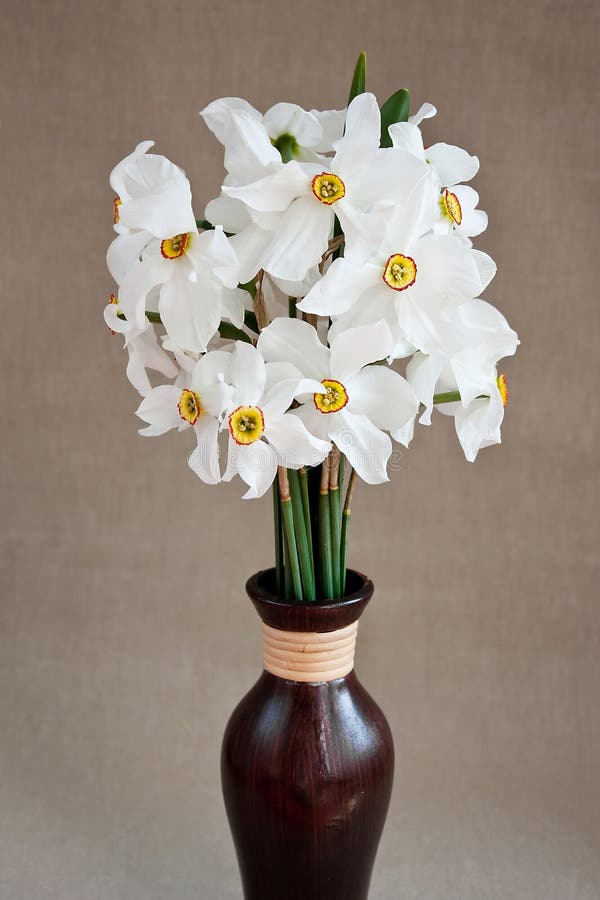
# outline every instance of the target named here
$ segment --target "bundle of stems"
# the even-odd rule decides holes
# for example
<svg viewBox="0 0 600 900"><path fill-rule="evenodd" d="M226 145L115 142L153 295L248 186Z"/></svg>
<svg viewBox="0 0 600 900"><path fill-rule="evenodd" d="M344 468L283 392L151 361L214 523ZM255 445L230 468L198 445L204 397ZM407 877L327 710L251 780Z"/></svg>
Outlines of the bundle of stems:
<svg viewBox="0 0 600 900"><path fill-rule="evenodd" d="M347 555L348 537L352 498L356 477L353 468L349 472L344 502L341 498L344 487L345 458L335 446L325 461L319 466L297 470L280 467L273 488L276 590L278 594L293 602L306 603L343 597L346 589Z"/></svg>

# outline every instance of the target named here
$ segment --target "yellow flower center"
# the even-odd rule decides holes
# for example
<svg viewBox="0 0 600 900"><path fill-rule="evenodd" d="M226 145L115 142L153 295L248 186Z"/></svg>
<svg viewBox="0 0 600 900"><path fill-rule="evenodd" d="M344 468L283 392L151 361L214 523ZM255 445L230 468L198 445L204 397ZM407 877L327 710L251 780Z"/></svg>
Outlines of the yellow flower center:
<svg viewBox="0 0 600 900"><path fill-rule="evenodd" d="M509 393L506 378L504 374L500 374L497 380L497 384L500 394L502 400L503 406L507 405L509 398Z"/></svg>
<svg viewBox="0 0 600 900"><path fill-rule="evenodd" d="M331 205L345 196L345 186L343 181L335 174L323 172L319 175L315 176L312 181L312 190L315 197L321 202L327 205Z"/></svg>
<svg viewBox="0 0 600 900"><path fill-rule="evenodd" d="M113 221L115 225L119 223L119 208L122 203L121 199L118 197L116 197L113 202Z"/></svg>
<svg viewBox="0 0 600 900"><path fill-rule="evenodd" d="M161 254L165 259L172 260L179 258L189 249L192 235L189 233L182 233L171 238L162 240L160 247Z"/></svg>
<svg viewBox="0 0 600 900"><path fill-rule="evenodd" d="M442 194L439 202L442 215L447 219L456 225L460 225L462 221L462 210L461 205L456 195L447 189L445 189Z"/></svg>
<svg viewBox="0 0 600 900"><path fill-rule="evenodd" d="M393 290L400 291L407 289L415 283L417 274L417 267L415 261L411 257L398 253L390 256L384 268L383 277L384 282Z"/></svg>
<svg viewBox="0 0 600 900"><path fill-rule="evenodd" d="M180 417L191 425L195 424L204 411L198 394L189 389L184 389L181 394L178 403L178 409Z"/></svg>
<svg viewBox="0 0 600 900"><path fill-rule="evenodd" d="M321 382L326 389L325 394L317 393L314 394L314 403L316 407L320 412L325 414L337 412L347 405L348 401L348 394L344 386L339 381L331 379L326 379Z"/></svg>
<svg viewBox="0 0 600 900"><path fill-rule="evenodd" d="M264 421L264 417L261 409L253 406L240 406L231 413L229 417L229 430L232 437L238 445L248 445L260 439L264 431L265 426Z"/></svg>

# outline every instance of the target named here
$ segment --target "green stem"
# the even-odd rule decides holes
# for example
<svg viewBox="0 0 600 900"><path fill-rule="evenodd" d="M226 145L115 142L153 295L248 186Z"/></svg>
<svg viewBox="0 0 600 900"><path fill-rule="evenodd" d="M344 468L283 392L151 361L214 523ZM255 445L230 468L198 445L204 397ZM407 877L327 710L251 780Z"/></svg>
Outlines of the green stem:
<svg viewBox="0 0 600 900"><path fill-rule="evenodd" d="M228 322L221 321L218 331L221 337L225 339L241 340L242 342L252 343L252 339L247 334ZM158 312L146 310L145 313L146 318L152 323L158 324L162 324L161 316ZM122 313L117 313L118 318L126 321L126 316Z"/></svg>
<svg viewBox="0 0 600 900"><path fill-rule="evenodd" d="M302 584L294 521L294 515L290 493L288 477L285 468L279 466L279 485L282 517L289 556L289 568L291 573L294 601L301 603L303 599Z"/></svg>
<svg viewBox="0 0 600 900"><path fill-rule="evenodd" d="M314 558L311 519L310 503L308 479L308 471L306 467L302 467L298 473L300 484L302 499L302 506L307 537L309 545L310 558L312 570L314 576Z"/></svg>
<svg viewBox="0 0 600 900"><path fill-rule="evenodd" d="M341 580L341 586L342 596L344 596L346 590L347 568L348 535L351 512L344 509L342 514L341 531L341 549L340 558Z"/></svg>
<svg viewBox="0 0 600 900"><path fill-rule="evenodd" d="M340 508L341 510L339 487L330 488L329 495L330 518L331 540L331 556L332 576L333 592L335 597L340 597L342 593L341 572L341 557L340 553L341 533Z"/></svg>
<svg viewBox="0 0 600 900"><path fill-rule="evenodd" d="M458 390L441 393L433 395L433 404L441 404L461 401L461 396ZM485 399L489 398L489 395L478 395L476 399Z"/></svg>
<svg viewBox="0 0 600 900"><path fill-rule="evenodd" d="M455 390L457 391L452 391L436 394L433 397L433 404L440 404L460 401L461 397L459 391Z"/></svg>
<svg viewBox="0 0 600 900"><path fill-rule="evenodd" d="M322 463L322 474L319 498L319 530L320 550L321 584L323 596L327 599L333 598L333 578L331 552L331 530L329 496L329 478L328 459Z"/></svg>
<svg viewBox="0 0 600 900"><path fill-rule="evenodd" d="M296 302L296 298L292 297L288 297L288 312L290 318L296 318L297 316Z"/></svg>
<svg viewBox="0 0 600 900"><path fill-rule="evenodd" d="M346 590L347 568L348 537L350 521L352 499L355 485L356 475L354 468L350 474L342 516L341 529L341 547L340 558L341 580L342 596L344 596Z"/></svg>
<svg viewBox="0 0 600 900"><path fill-rule="evenodd" d="M206 220L202 219L196 219L196 224L197 228L204 230L214 230L214 226Z"/></svg>
<svg viewBox="0 0 600 900"><path fill-rule="evenodd" d="M335 597L341 597L341 573L340 558L341 524L340 516L341 512L339 481L339 464L340 454L335 448L329 458L330 470L329 497L331 541L331 555L333 590Z"/></svg>
<svg viewBox="0 0 600 900"><path fill-rule="evenodd" d="M291 600L292 598L293 589L291 573L290 559L287 541L283 532L282 533L283 554L284 560L284 595L286 600Z"/></svg>
<svg viewBox="0 0 600 900"><path fill-rule="evenodd" d="M310 552L303 507L302 494L297 470L288 469L288 477L295 532L296 536L304 599L309 602L314 602L316 598L314 574L310 556Z"/></svg>
<svg viewBox="0 0 600 900"><path fill-rule="evenodd" d="M275 547L275 563L276 591L278 596L281 596L282 586L282 558L283 554L282 527L282 521L280 505L279 491L277 483L274 483L272 492L273 498L274 543Z"/></svg>

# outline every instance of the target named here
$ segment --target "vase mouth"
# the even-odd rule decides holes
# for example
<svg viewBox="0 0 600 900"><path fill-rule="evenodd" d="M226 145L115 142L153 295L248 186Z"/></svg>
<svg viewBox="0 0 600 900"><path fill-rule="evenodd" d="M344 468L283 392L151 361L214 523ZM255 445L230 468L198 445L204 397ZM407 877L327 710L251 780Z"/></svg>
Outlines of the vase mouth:
<svg viewBox="0 0 600 900"><path fill-rule="evenodd" d="M327 632L339 630L357 621L374 593L374 585L368 577L352 569L348 569L347 576L348 592L341 598L333 600L329 599L299 604L289 602L275 592L275 569L272 568L258 572L249 578L246 584L246 590L263 622L272 627L288 631L307 632Z"/></svg>

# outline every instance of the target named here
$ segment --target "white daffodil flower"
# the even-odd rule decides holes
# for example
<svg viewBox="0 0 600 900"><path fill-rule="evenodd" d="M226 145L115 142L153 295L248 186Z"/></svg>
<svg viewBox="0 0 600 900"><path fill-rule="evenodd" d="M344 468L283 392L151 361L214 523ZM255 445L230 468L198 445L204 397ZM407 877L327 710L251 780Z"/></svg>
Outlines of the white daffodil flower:
<svg viewBox="0 0 600 900"><path fill-rule="evenodd" d="M296 104L281 102L274 105L263 115L246 101L240 98L222 98L211 103L199 113L208 127L226 149L226 170L237 178L247 163L248 147L254 154L257 146L265 147L264 135L272 147L276 148L281 141L289 141L289 147L295 159L314 161L316 153L328 153L333 151L333 143L343 136L346 110L306 111ZM263 129L258 139L257 127Z"/></svg>
<svg viewBox="0 0 600 900"><path fill-rule="evenodd" d="M166 377L171 378L177 374L177 368L173 361L161 347L159 343L153 326L149 323L148 329L132 337L125 336L125 346L128 352L128 364L126 370L127 378L140 395L144 397L153 389L147 374L147 368L158 372Z"/></svg>
<svg viewBox="0 0 600 900"><path fill-rule="evenodd" d="M218 436L219 428L224 411L231 403L235 389L226 383L233 355L225 351L212 351L200 358L190 372L180 372L174 384L162 385L152 388L137 409L136 414L149 425L138 432L145 436L158 436L174 428L181 430L194 428L197 445L187 461L190 467L205 483L214 484L220 481Z"/></svg>
<svg viewBox="0 0 600 900"><path fill-rule="evenodd" d="M503 358L514 355L519 342L517 334L511 329L503 315L492 305L480 299L475 299L449 311L440 324L443 352L435 352L430 354L416 353L407 366L407 378L412 385L419 400L426 407L419 421L423 424L430 424L434 393L449 390L458 390L465 408L482 393L481 385L495 381L497 364ZM437 407L440 411L447 412L445 404ZM451 384L450 388L440 387L440 383Z"/></svg>
<svg viewBox="0 0 600 900"><path fill-rule="evenodd" d="M112 329L126 333L135 333L145 329L147 303L150 293L159 285L157 308L163 324L171 340L183 351L197 353L206 351L208 343L216 333L222 318L227 318L237 327L243 326L246 293L238 287L238 259L221 227L200 233L196 230L149 243L142 256L125 278L119 293L119 306L126 319L111 323Z"/></svg>
<svg viewBox="0 0 600 900"><path fill-rule="evenodd" d="M223 98L208 105L201 113L206 124L225 148L224 164L227 171L224 186L244 185L257 180L282 164L282 157L278 148L284 142L287 153L297 160L316 162L322 153L332 152L334 142L343 135L346 110L307 111L294 104L279 103L269 109L264 116L248 103L240 98ZM210 201L205 208L205 218L213 224L221 224L228 233L234 235L253 224L245 203L222 192L220 196ZM249 269L243 264L244 252L249 242L251 248L260 239L265 247L268 242L263 230L255 225L246 233L240 254L242 269L241 281L247 281L256 274L257 269L251 262Z"/></svg>
<svg viewBox="0 0 600 900"><path fill-rule="evenodd" d="M487 213L476 208L479 201L479 195L474 189L467 185L456 185L451 189L447 188L442 189L438 199L437 210L437 219L433 226L434 233L446 234L452 232L457 234L470 246L472 242L470 238L478 235L487 229L488 221Z"/></svg>
<svg viewBox="0 0 600 900"><path fill-rule="evenodd" d="M479 169L479 159L461 148L441 142L437 143L425 148L421 132L417 124L410 122L402 122L390 125L389 133L393 146L407 152L428 164L430 171L435 174L441 187L452 187L457 184L469 181L476 175Z"/></svg>
<svg viewBox="0 0 600 900"><path fill-rule="evenodd" d="M172 359L159 344L156 333L151 323L146 320L147 326L143 331L124 335L124 345L128 353L128 362L126 370L127 378L141 396L146 396L153 387L147 375L147 369L157 371L169 378L175 378L178 370ZM105 320L114 336L122 323L118 315L120 309L119 302L116 294L111 294L105 310Z"/></svg>
<svg viewBox="0 0 600 900"><path fill-rule="evenodd" d="M504 416L504 410L508 400L508 389L505 375L480 382L478 395L466 404L460 403L444 403L437 407L440 413L454 418L455 428L460 443L466 458L469 462L474 462L480 449L501 443L501 427ZM440 390L447 391L457 388L449 378L441 378L439 384Z"/></svg>
<svg viewBox="0 0 600 900"><path fill-rule="evenodd" d="M189 181L182 170L163 156L148 153L154 142L146 141L139 144L132 153L116 165L110 176L110 184L117 195L113 205L113 220L118 236L109 247L107 254L107 265L116 282L120 284L151 238L167 238L178 233L196 230Z"/></svg>
<svg viewBox="0 0 600 900"><path fill-rule="evenodd" d="M249 486L244 499L261 497L273 482L279 465L296 469L304 465L317 465L326 457L332 444L311 434L300 420L288 410L298 391L320 390L320 383L305 379L288 361L284 366L268 367L258 349L249 344L236 342L232 356L230 377L235 387L235 394L224 426L229 430L229 443L227 467L222 479L229 482L236 474Z"/></svg>
<svg viewBox="0 0 600 900"><path fill-rule="evenodd" d="M468 243L472 237L481 233L487 228L488 218L486 213L476 208L479 198L477 192L461 183L472 179L479 171L479 159L460 148L443 143L437 143L425 149L421 132L418 126L409 121L405 123L396 123L390 126L389 131L393 146L404 150L427 164L431 182L435 188L437 197L436 218L433 230L439 233L454 231Z"/></svg>
<svg viewBox="0 0 600 900"><path fill-rule="evenodd" d="M416 348L430 353L443 348L439 323L446 310L480 294L485 286L479 266L485 267L489 257L479 260L471 249L455 236L426 233L430 223L428 210L429 190L426 184L415 189L404 205L395 208L383 237L365 260L364 245L356 256L350 247L343 257L333 262L328 271L298 306L301 311L336 317L330 334L333 338L347 329L384 320L393 335L392 358L400 358L411 354ZM489 278L491 273L487 270L484 277Z"/></svg>
<svg viewBox="0 0 600 900"><path fill-rule="evenodd" d="M392 450L392 443L385 431L403 428L417 414L418 402L413 390L404 378L384 365L369 365L388 356L392 347L392 335L384 322L350 330L337 335L328 349L320 340L314 327L302 320L279 318L261 332L257 346L269 362L288 361L307 377L320 385L313 393L298 394L297 398L303 405L293 411L311 433L324 440L332 441L346 456L361 478L369 483L380 483L388 480L386 469Z"/></svg>
<svg viewBox="0 0 600 900"><path fill-rule="evenodd" d="M311 267L317 265L326 249L337 215L344 233L347 247L371 239L376 213L381 219L391 205L401 200L427 173L425 163L409 153L391 148L380 149L380 111L373 94L360 94L348 106L345 135L335 143L335 153L323 169L322 164L287 162L254 183L238 186L224 184L223 193L245 203L254 225L236 235L235 248L247 267L255 272L262 268L276 278L291 281L302 281Z"/></svg>

